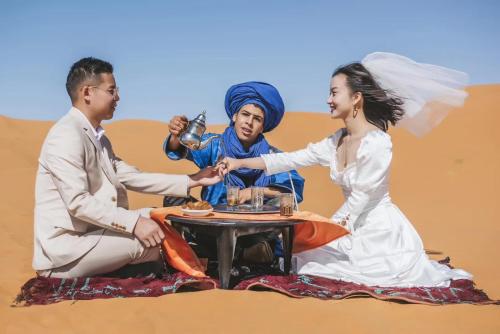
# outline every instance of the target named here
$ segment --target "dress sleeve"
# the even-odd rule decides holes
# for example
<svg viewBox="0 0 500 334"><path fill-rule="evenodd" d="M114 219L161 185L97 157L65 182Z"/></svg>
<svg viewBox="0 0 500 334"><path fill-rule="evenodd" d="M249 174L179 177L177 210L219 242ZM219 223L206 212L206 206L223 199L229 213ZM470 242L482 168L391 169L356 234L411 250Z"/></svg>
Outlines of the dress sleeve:
<svg viewBox="0 0 500 334"><path fill-rule="evenodd" d="M271 175L313 165L330 166L331 160L335 150L335 146L339 136L340 136L340 130L335 133L335 134L315 143L310 143L306 148L292 152L288 152L261 155L266 166L266 174Z"/></svg>
<svg viewBox="0 0 500 334"><path fill-rule="evenodd" d="M366 209L368 204L380 196L380 191L386 191L385 184L389 175L389 171L392 158L392 144L389 135L379 131L370 133L363 140L358 149L355 174L351 182L351 191L346 200L339 210L333 215L333 220L351 228L355 225L358 218Z"/></svg>

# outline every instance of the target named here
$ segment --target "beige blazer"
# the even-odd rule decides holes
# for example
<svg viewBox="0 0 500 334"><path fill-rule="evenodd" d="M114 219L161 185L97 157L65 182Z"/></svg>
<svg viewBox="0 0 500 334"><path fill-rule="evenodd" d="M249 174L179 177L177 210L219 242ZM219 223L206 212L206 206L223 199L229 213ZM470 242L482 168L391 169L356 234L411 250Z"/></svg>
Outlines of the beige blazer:
<svg viewBox="0 0 500 334"><path fill-rule="evenodd" d="M140 210L128 210L127 189L145 193L186 197L188 192L188 177L184 175L171 175L155 173L143 173L136 168L127 164L114 154L110 141L105 135L98 142L89 122L78 109L73 108L51 128L42 146L36 179L34 225L34 247L33 268L38 271L55 268L65 265L81 257L98 243L105 229L109 229L121 232L125 235L131 235L140 214Z"/></svg>

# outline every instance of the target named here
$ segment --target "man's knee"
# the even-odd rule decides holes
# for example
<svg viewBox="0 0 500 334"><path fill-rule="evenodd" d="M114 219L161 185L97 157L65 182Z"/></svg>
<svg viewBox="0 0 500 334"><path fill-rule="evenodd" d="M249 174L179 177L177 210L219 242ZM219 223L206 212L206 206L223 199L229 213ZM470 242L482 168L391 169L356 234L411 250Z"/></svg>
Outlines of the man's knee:
<svg viewBox="0 0 500 334"><path fill-rule="evenodd" d="M133 246L130 253L131 258L132 262L130 263L140 263L145 262L156 261L160 259L160 246L152 247L145 247L140 241L140 240L134 237L133 240Z"/></svg>
<svg viewBox="0 0 500 334"><path fill-rule="evenodd" d="M125 235L121 233L113 231L107 230L104 234L100 242L107 245L106 247L111 247L115 248L113 251L127 256L129 258L129 262L133 263L137 261L137 263L144 262L140 259L147 258L159 258L159 250L154 249L145 247L140 241L139 239L132 235Z"/></svg>

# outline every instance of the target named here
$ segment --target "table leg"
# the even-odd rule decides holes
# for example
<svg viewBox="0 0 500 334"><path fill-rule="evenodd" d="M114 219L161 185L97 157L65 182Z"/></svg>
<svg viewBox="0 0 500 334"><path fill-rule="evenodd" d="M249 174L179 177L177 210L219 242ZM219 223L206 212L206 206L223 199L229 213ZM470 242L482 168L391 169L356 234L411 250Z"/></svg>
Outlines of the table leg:
<svg viewBox="0 0 500 334"><path fill-rule="evenodd" d="M282 233L284 262L284 272L287 276L288 275L290 274L291 264L292 252L294 236L294 228L293 226L289 226L282 229Z"/></svg>
<svg viewBox="0 0 500 334"><path fill-rule="evenodd" d="M236 240L236 234L234 228L226 227L227 228L222 228L220 233L217 237L217 244L218 266L220 285L222 289L229 289L230 273L232 268L232 264L234 255Z"/></svg>
<svg viewBox="0 0 500 334"><path fill-rule="evenodd" d="M171 222L171 226L174 227L181 236L183 235L183 229L182 225L177 223Z"/></svg>

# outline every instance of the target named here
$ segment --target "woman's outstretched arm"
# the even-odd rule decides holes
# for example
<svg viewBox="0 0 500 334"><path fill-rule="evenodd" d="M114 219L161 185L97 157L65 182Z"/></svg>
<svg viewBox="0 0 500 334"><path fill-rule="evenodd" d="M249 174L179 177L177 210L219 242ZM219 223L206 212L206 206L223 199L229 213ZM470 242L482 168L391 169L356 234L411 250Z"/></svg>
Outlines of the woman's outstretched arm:
<svg viewBox="0 0 500 334"><path fill-rule="evenodd" d="M333 145L334 137L328 137L319 142L310 144L304 149L288 153L284 152L280 153L264 154L260 157L244 159L236 159L227 157L218 164L219 171L223 174L241 168L257 169L264 170L269 175L285 172L298 169L304 167L315 165L329 166L332 155L334 150Z"/></svg>
<svg viewBox="0 0 500 334"><path fill-rule="evenodd" d="M225 174L233 170L236 170L242 168L257 169L262 170L266 170L266 166L264 161L261 157L242 159L236 159L227 157L220 161L216 166Z"/></svg>

